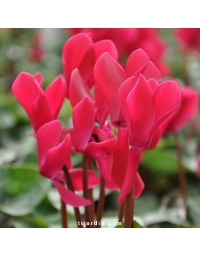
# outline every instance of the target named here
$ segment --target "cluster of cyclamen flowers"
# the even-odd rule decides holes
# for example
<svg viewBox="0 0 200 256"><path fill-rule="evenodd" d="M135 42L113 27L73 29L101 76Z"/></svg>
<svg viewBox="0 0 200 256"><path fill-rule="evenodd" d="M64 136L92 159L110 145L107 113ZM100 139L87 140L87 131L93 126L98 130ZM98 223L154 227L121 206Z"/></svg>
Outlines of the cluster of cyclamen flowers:
<svg viewBox="0 0 200 256"><path fill-rule="evenodd" d="M43 79L41 72L33 75L23 72L19 74L12 86L12 91L27 113L34 131L34 136L37 143L39 166L39 173L53 182L63 202L75 207L92 205L91 188L100 185L100 192L105 188L120 191L118 199L120 205L126 200L129 205L130 199L139 197L145 187L138 171L142 151L155 148L159 140L163 134L180 130L184 124L192 118L197 110L198 98L198 93L189 87L183 89L173 80L162 81L159 70L151 60L144 50L138 49L132 52L129 56L126 63L123 67L118 61L118 51L112 40L102 40L93 42L90 36L84 33L78 33L68 39L63 48L62 57L64 76L59 76L43 91L42 87ZM57 119L60 110L65 99L69 100L72 108L72 119L73 127L62 127L61 122ZM83 166L79 168L72 168L71 153L83 154ZM98 173L93 170L92 159L95 161ZM77 195L76 191L84 190L83 196ZM91 207L88 211L89 220L92 220ZM128 206L124 215L128 215L127 211L132 211Z"/></svg>

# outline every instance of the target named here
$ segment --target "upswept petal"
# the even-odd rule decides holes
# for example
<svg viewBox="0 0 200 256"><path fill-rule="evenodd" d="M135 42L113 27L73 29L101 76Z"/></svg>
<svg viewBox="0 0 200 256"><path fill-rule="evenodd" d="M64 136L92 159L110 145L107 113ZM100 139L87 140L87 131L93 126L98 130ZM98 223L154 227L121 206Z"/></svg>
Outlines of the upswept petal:
<svg viewBox="0 0 200 256"><path fill-rule="evenodd" d="M84 151L84 153L88 154L95 158L98 157L103 156L103 155L108 153L111 150L115 143L115 139L109 139L109 140L102 142L90 142L87 146Z"/></svg>
<svg viewBox="0 0 200 256"><path fill-rule="evenodd" d="M32 124L32 107L31 109L32 104L36 101L38 97L41 92L40 89L34 81L34 77L31 75L25 72L21 72L17 77L12 86L12 91L15 96L18 100L27 113Z"/></svg>
<svg viewBox="0 0 200 256"><path fill-rule="evenodd" d="M153 126L152 127L152 132L171 114L174 110L180 106L181 102L181 95L180 90L178 86L175 81L168 80L160 84L160 85L156 90L154 94L154 105L156 113L155 114L155 121Z"/></svg>
<svg viewBox="0 0 200 256"><path fill-rule="evenodd" d="M67 87L63 77L62 76L58 76L46 89L44 94L49 107L53 118L57 118L59 112L65 98L66 94Z"/></svg>
<svg viewBox="0 0 200 256"><path fill-rule="evenodd" d="M32 112L31 113L31 118L32 124L34 128L35 131L37 132L38 129L43 125L53 120L53 117L50 111L49 105L48 104L42 91L38 96L37 100L33 103L32 102L31 108Z"/></svg>
<svg viewBox="0 0 200 256"><path fill-rule="evenodd" d="M141 49L136 49L138 50L133 51L129 57L126 63L126 71L127 77L133 76L140 70L146 66L150 60L149 59L148 55Z"/></svg>
<svg viewBox="0 0 200 256"><path fill-rule="evenodd" d="M121 126L129 126L130 121L129 118L128 108L126 102L128 96L131 91L134 87L138 80L139 79L133 76L123 82L119 89L118 94L118 100L120 107L120 109L122 113L125 120L125 123Z"/></svg>
<svg viewBox="0 0 200 256"><path fill-rule="evenodd" d="M54 178L53 182L56 188L59 193L62 200L65 204L68 204L74 207L86 206L91 204L92 203L88 200L82 197L77 195L73 192L68 189L57 180L55 179Z"/></svg>
<svg viewBox="0 0 200 256"><path fill-rule="evenodd" d="M123 81L126 79L126 75L123 69L108 53L103 53L96 63L94 69L94 76L96 80L97 84L95 85L100 87L107 103L113 125L117 126L118 128L118 123L122 120L124 120L120 112L120 108L119 107L117 98L118 90Z"/></svg>
<svg viewBox="0 0 200 256"><path fill-rule="evenodd" d="M150 135L151 128L154 121L155 114L154 111L153 98L153 94L150 86L147 81L141 74L138 80L138 81L132 90L129 94L126 102L128 110L130 121L130 145L137 147L143 147L147 141Z"/></svg>
<svg viewBox="0 0 200 256"><path fill-rule="evenodd" d="M69 89L69 99L72 106L73 107L75 107L84 97L88 96L92 102L94 102L93 98L88 87L83 79L80 74L79 70L76 68L71 74L70 84Z"/></svg>
<svg viewBox="0 0 200 256"><path fill-rule="evenodd" d="M119 129L118 130L118 138L116 142L115 146L113 150L113 161L111 174L112 178L118 186L118 188L122 188L123 182L125 177L128 160L129 147L128 140L128 130L126 129L121 128Z"/></svg>
<svg viewBox="0 0 200 256"><path fill-rule="evenodd" d="M149 80L148 78L148 82L151 87L153 93L154 95L154 93L158 87L159 85L159 84L154 78L150 78Z"/></svg>
<svg viewBox="0 0 200 256"><path fill-rule="evenodd" d="M137 174L134 188L133 196L134 198L138 198L141 194L144 189L145 186L138 172Z"/></svg>
<svg viewBox="0 0 200 256"><path fill-rule="evenodd" d="M178 107L178 111L173 111L176 112L170 119L171 115L170 114L169 121L167 118L167 123L168 123L165 133L173 132L177 132L178 131L188 122L193 118L197 111L198 107L199 97L198 92L193 89L189 87L182 89L181 90L181 97L182 99L181 104L179 109Z"/></svg>
<svg viewBox="0 0 200 256"><path fill-rule="evenodd" d="M133 188L135 184L138 171L138 168L140 161L142 150L138 148L131 147L129 150L128 161L126 172L122 188L121 189L118 199L119 204L123 203L125 197L130 193Z"/></svg>
<svg viewBox="0 0 200 256"><path fill-rule="evenodd" d="M154 63L150 61L147 65L142 73L145 78L148 79L153 78L158 81L161 79L161 75L158 69L154 64Z"/></svg>
<svg viewBox="0 0 200 256"><path fill-rule="evenodd" d="M61 144L51 149L46 153L43 163L40 167L40 171L39 169L40 174L50 179L54 179L58 173L66 163L66 159L69 157L71 148L70 137L68 134Z"/></svg>
<svg viewBox="0 0 200 256"><path fill-rule="evenodd" d="M35 81L38 83L39 87L42 87L43 83L43 77L42 73L38 72L33 75Z"/></svg>
<svg viewBox="0 0 200 256"><path fill-rule="evenodd" d="M60 123L58 120L54 120L54 121L48 123L44 125L37 131L36 136L38 152L39 164L40 167L41 165L44 160L46 153L51 149L57 145L61 132L62 128Z"/></svg>
<svg viewBox="0 0 200 256"><path fill-rule="evenodd" d="M83 33L79 33L79 34L73 36L68 39L63 48L62 55L62 61L64 65L64 72L67 80L67 84L71 83L70 82L70 77L72 72L75 68L79 68L80 73L86 82L90 79L95 61L95 55L93 47L93 43L88 35L87 35Z"/></svg>
<svg viewBox="0 0 200 256"><path fill-rule="evenodd" d="M69 171L70 173L71 178L74 186L74 189L78 191L83 190L83 176L82 172L83 172L81 168L77 168L79 169L73 169ZM87 170L88 184L88 188L92 188L99 185L100 181L99 177L95 172L91 170Z"/></svg>
<svg viewBox="0 0 200 256"><path fill-rule="evenodd" d="M100 86L96 85L96 82L95 85L95 101L97 110L96 111L96 118L99 123L101 127L103 126L109 113L105 98L103 92L101 90Z"/></svg>
<svg viewBox="0 0 200 256"><path fill-rule="evenodd" d="M84 150L88 143L94 128L95 116L93 105L90 99L86 96L84 99L73 108L72 115L74 130L74 145L77 151L81 152Z"/></svg>
<svg viewBox="0 0 200 256"><path fill-rule="evenodd" d="M108 40L103 40L99 41L95 43L94 44L94 48L96 59L97 61L98 59L104 52L108 52L110 56L116 60L118 59L118 52L116 47L114 43L112 42L114 41Z"/></svg>
<svg viewBox="0 0 200 256"><path fill-rule="evenodd" d="M106 181L110 182L111 179L112 181L111 174L111 167L109 163L108 157L109 156L105 154L105 155L100 156L95 158L96 165L98 170L100 174L105 180Z"/></svg>

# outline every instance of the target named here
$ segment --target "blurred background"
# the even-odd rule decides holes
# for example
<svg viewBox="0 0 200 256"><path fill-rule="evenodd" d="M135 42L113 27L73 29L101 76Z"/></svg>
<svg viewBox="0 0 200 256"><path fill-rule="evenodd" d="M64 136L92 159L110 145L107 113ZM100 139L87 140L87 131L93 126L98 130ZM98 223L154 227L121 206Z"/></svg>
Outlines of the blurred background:
<svg viewBox="0 0 200 256"><path fill-rule="evenodd" d="M99 30L82 29L20 29L0 29L0 228L13 227L17 228L24 227L60 227L60 199L50 180L44 178L38 174L37 156L35 140L29 136L33 131L29 123L27 115L10 90L13 82L19 73L23 71L31 73L41 72L44 77L44 87L48 86L58 75L63 74L61 55L63 45L70 36L79 32L91 33L94 41L106 38L112 39L120 50L119 36L103 33ZM145 184L145 188L140 198L135 200L135 218L146 227L158 227L162 228L173 227L200 227L200 172L199 161L200 117L198 112L180 131L180 140L184 169L187 179L187 189L190 220L185 219L178 178L178 168L173 135L163 136L156 149L144 152L139 169L142 178ZM164 28L166 29L135 29L136 35L129 51L139 48L143 48L162 73L164 79L175 79L182 87L190 86L200 93L200 29L194 29L186 32L176 29ZM103 220L109 220L116 219L118 208L117 200L118 191L107 191ZM67 126L71 121L71 108L69 103L66 99L58 118ZM70 227L76 227L73 213L73 208L67 206ZM74 168L81 165L81 155L73 155ZM120 51L120 61L125 64L129 52ZM95 188L94 197L97 201L99 190Z"/></svg>

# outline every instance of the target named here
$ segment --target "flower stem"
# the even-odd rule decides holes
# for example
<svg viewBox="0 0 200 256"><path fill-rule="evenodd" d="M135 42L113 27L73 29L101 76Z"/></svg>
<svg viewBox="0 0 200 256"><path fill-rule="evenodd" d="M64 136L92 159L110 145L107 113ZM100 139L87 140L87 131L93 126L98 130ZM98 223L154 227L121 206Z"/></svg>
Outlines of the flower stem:
<svg viewBox="0 0 200 256"><path fill-rule="evenodd" d="M118 222L123 222L124 215L125 201L120 205L119 209L118 220Z"/></svg>
<svg viewBox="0 0 200 256"><path fill-rule="evenodd" d="M100 228L101 226L101 221L103 214L104 207L105 197L105 181L103 177L100 177L100 194L98 203L97 214L96 221L97 219L97 226L95 227Z"/></svg>
<svg viewBox="0 0 200 256"><path fill-rule="evenodd" d="M174 135L174 139L176 151L177 156L178 168L178 172L179 182L181 190L181 194L183 201L185 212L186 216L187 214L187 191L186 178L185 173L183 167L182 161L182 157L180 143L178 133L175 133Z"/></svg>
<svg viewBox="0 0 200 256"><path fill-rule="evenodd" d="M88 162L89 162L88 158L89 156L85 154L83 154L83 194L84 198L89 199L90 199L89 197L88 180ZM94 221L92 220L91 215L91 210L92 205L88 206L85 206L85 222L89 222L90 224L89 223L88 227L92 227L93 225L90 223Z"/></svg>
<svg viewBox="0 0 200 256"><path fill-rule="evenodd" d="M74 187L69 173L68 169L66 165L64 165L63 168L63 170L67 184L67 186L70 190L74 192ZM78 207L74 207L75 217L76 219L78 228L83 228L82 224L81 215ZM80 224L79 226L78 224L79 222Z"/></svg>
<svg viewBox="0 0 200 256"><path fill-rule="evenodd" d="M133 207L134 203L133 194L133 188L130 193L126 196L125 207L125 215L124 228L133 228L133 216L134 212Z"/></svg>
<svg viewBox="0 0 200 256"><path fill-rule="evenodd" d="M68 228L67 217L66 205L61 199L61 209L60 213L61 211L61 216L62 228Z"/></svg>

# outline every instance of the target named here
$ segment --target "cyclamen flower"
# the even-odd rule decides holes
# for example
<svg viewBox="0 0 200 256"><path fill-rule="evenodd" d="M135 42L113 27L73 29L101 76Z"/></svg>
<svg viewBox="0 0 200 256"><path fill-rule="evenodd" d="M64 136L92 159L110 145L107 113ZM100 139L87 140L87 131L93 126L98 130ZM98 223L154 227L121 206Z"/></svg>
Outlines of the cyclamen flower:
<svg viewBox="0 0 200 256"><path fill-rule="evenodd" d="M96 85L100 88L105 98L110 114L113 125L119 128L118 133L118 140L119 146L122 142L120 138L124 128L127 134L126 137L127 142L125 145L127 153L125 158L113 160L112 176L115 182L117 183L121 190L119 198L119 203L122 203L124 199L135 185L142 150L152 147L151 142L153 137L155 143L161 134L159 130L159 125L174 111L178 108L181 102L181 98L180 91L177 85L174 81L166 81L160 84L156 80L160 80L160 75L157 69L149 59L145 52L140 49L131 54L126 65L126 73L121 67L109 54L105 53L100 57L95 66L94 73L96 81ZM117 166L124 166L124 173L120 175ZM116 144L114 151L116 151L116 155L118 155L120 151ZM153 136L155 131L157 136Z"/></svg>
<svg viewBox="0 0 200 256"><path fill-rule="evenodd" d="M162 75L167 75L170 73L170 69L163 63L162 58L165 52L166 48L166 44L159 34L158 29L152 28L74 28L70 28L66 29L71 33L70 34L74 35L78 33L84 33L90 35L93 41L93 42L97 42L101 40L108 39L113 41L116 46L120 56L122 58L127 55L127 56L131 54L135 49L141 48L147 53L151 60L155 63Z"/></svg>
<svg viewBox="0 0 200 256"><path fill-rule="evenodd" d="M12 86L12 91L15 96L18 100L26 112L30 120L30 122L36 133L40 127L46 123L51 121L57 118L60 109L62 105L65 98L66 92L66 85L64 80L62 76L57 77L47 88L44 92L42 89L42 74L38 73L34 75L25 72L21 72L15 80Z"/></svg>
<svg viewBox="0 0 200 256"><path fill-rule="evenodd" d="M90 201L81 197L77 195L73 192L65 187L60 181L60 173L64 165L69 166L71 165L70 161L71 143L70 136L68 135L62 140L62 128L60 123L57 119L53 121L48 123L42 126L37 132L35 136L36 138L38 151L39 171L40 174L45 177L52 180L62 199L65 203L76 207L88 205L91 203Z"/></svg>
<svg viewBox="0 0 200 256"><path fill-rule="evenodd" d="M68 86L69 86L70 82L71 74L74 69L78 68L79 72L89 88L92 86L94 82L93 74L93 70L96 60L100 57L103 52L109 52L114 59L118 59L118 54L115 44L110 40L104 40L94 43L92 41L90 37L83 33L81 33L76 35L69 38L65 44L63 48L62 55L62 60L63 64L64 72ZM67 90L67 96L68 98L69 87Z"/></svg>

